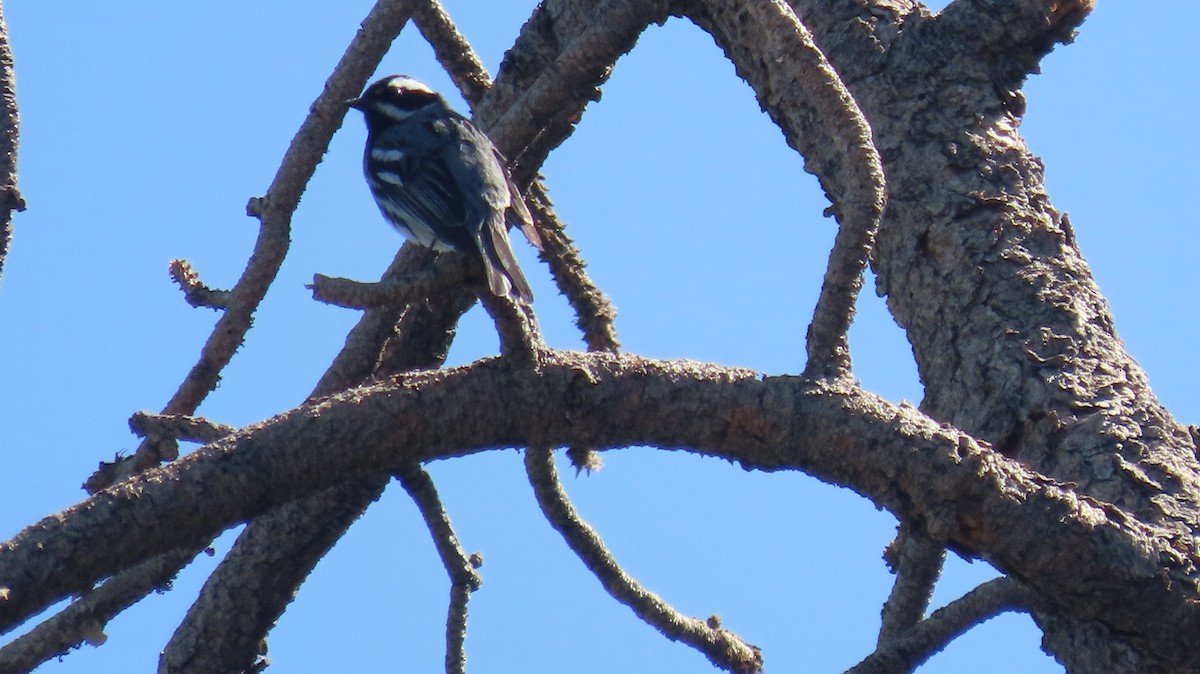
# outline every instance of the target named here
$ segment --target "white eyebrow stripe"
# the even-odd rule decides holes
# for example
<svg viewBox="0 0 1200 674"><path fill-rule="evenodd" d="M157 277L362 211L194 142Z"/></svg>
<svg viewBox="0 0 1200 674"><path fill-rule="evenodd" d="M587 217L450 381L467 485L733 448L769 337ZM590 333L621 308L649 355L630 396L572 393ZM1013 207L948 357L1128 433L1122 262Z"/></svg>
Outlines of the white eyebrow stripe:
<svg viewBox="0 0 1200 674"><path fill-rule="evenodd" d="M375 147L370 152L370 157L375 160L383 162L395 162L400 161L404 158L405 154L403 150L395 148L389 148Z"/></svg>
<svg viewBox="0 0 1200 674"><path fill-rule="evenodd" d="M409 118L415 111L404 109L394 104L381 101L376 101L373 106L376 111L397 122L401 122Z"/></svg>

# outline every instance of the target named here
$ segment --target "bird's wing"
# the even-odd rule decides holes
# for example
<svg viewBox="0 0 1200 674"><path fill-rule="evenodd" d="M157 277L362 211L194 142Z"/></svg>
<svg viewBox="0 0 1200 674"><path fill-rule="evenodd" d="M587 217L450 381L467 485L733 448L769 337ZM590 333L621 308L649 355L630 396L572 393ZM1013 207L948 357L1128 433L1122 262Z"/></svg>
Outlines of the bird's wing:
<svg viewBox="0 0 1200 674"><path fill-rule="evenodd" d="M449 162L449 152L459 144L455 128L443 120L414 120L389 131L383 139L385 147L396 148L396 154L383 154L380 161L387 161L382 170L394 172L396 178L389 189L377 193L377 197L391 202L396 209L409 213L418 220L435 229L438 237L457 249L465 251L476 248L470 221L477 218L472 213L470 192ZM481 223L475 225L475 233L482 227Z"/></svg>

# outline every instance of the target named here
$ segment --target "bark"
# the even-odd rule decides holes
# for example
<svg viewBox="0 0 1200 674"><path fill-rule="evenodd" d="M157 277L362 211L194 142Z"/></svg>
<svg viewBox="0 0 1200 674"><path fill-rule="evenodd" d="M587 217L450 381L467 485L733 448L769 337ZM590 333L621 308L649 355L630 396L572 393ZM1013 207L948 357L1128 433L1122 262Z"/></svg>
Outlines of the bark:
<svg viewBox="0 0 1200 674"><path fill-rule="evenodd" d="M1200 627L1200 604L1193 576L1198 556L1191 542L1162 535L1162 529L1038 474L911 407L896 406L844 382L836 386L795 377L764 377L754 372L683 361L654 361L635 356L544 352L536 372L498 359L448 371L419 373L319 400L247 429L166 466L102 492L79 505L36 524L0 548L0 585L8 589L8 599L0 607L0 625L8 626L132 563L215 535L225 528L296 498L366 474L391 471L410 462L452 457L499 447L572 445L602 448L647 445L722 457L754 470L802 470L830 483L845 485L907 520L922 522L933 538L985 559L1042 593L1065 613L1103 621L1137 650L1183 667L1197 664L1195 649L1183 648ZM121 536L136 525L142 537Z"/></svg>
<svg viewBox="0 0 1200 674"><path fill-rule="evenodd" d="M1159 535L1188 541L1198 525L1199 470L1189 435L1156 401L1139 366L1124 352L1108 309L1075 242L1069 220L1053 207L1044 189L1042 164L1026 147L1017 130L1024 109L1019 85L1057 41L1067 41L1091 8L1091 2L980 2L955 2L936 18L908 3L795 1L871 121L889 180L889 206L878 235L875 262L879 292L909 337L927 393L921 409L982 439L1042 473L1161 529ZM1066 617L1051 610L1036 614L1052 651L1075 671L1141 671L1150 666L1175 666L1191 657L1183 640L1148 663L1119 645L1096 648L1097 643L1130 643L1099 621Z"/></svg>

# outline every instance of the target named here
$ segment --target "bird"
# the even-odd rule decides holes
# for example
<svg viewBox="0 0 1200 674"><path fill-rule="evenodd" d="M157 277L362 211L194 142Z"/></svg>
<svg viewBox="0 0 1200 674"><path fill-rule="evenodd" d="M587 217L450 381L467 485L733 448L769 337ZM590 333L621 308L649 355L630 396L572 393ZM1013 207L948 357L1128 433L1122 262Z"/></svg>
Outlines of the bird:
<svg viewBox="0 0 1200 674"><path fill-rule="evenodd" d="M481 261L491 293L525 304L532 303L532 291L517 262L508 236L507 223L519 227L539 251L543 247L526 204L509 174L506 161L485 133L452 108L441 95L415 78L405 75L390 75L375 82L346 104L364 114L367 131L363 165L367 184L385 219L411 241L438 251L453 250Z"/></svg>

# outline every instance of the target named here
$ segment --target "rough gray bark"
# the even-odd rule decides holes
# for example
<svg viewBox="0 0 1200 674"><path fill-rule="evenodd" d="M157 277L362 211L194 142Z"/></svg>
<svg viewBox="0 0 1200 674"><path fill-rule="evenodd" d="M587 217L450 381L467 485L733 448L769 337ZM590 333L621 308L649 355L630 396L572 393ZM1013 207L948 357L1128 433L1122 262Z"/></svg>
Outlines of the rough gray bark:
<svg viewBox="0 0 1200 674"><path fill-rule="evenodd" d="M459 285L431 283L427 300L370 309L307 403L222 438L195 453L111 487L0 545L0 625L7 627L114 574L132 587L154 587L126 576L162 554L179 565L225 528L251 522L166 648L160 671L235 671L253 667L258 644L313 566L398 470L411 477L414 463L510 446L598 449L641 444L719 456L756 470L799 470L854 490L900 518L904 533L896 544L897 584L886 606L878 646L854 671L909 671L963 630L1003 610L1029 610L1045 633L1044 646L1073 672L1200 671L1200 586L1197 579L1200 478L1194 439L1155 399L1140 368L1125 352L1065 216L1053 207L1043 185L1042 167L1016 131L1023 111L1022 82L1051 48L1069 39L1093 6L1089 0L958 0L936 17L909 0L799 0L767 2L545 0L528 20L492 84L436 2L382 2L398 30L410 10L475 107L476 119L511 160L520 184L531 184L546 155L568 137L618 60L649 24L680 15L711 34L822 184L842 228L810 335L810 361L804 377L773 377L711 364L658 361L612 353L537 352L529 363L495 358L446 372L437 368L473 295ZM844 336L868 248L880 292L911 342L926 394L919 409L889 404L852 384ZM612 310L586 276L539 183L533 190L540 222L563 239L549 263L597 350L616 351ZM1009 577L981 587L942 611L923 616L946 548L988 560ZM704 637L706 655L728 670L755 671L762 665L751 646ZM304 180L257 206L267 239L270 221L286 226ZM384 279L438 273L427 255L406 249ZM220 363L185 381L189 413L216 380ZM547 512L573 512L548 475L540 477ZM597 548L598 537L575 536L591 557L620 577L619 561ZM677 615L664 605L638 613L668 635ZM465 612L454 606L451 659L460 668ZM427 519L446 523L438 537L454 539L434 497L425 501ZM286 241L251 262L277 269ZM698 635L726 634L717 623L688 626ZM269 278L242 294L262 296ZM257 301L242 305L246 326ZM121 536L132 525L145 535Z"/></svg>
<svg viewBox="0 0 1200 674"><path fill-rule="evenodd" d="M1019 86L1056 41L1065 39L1091 8L1091 2L1022 2L956 2L935 19L909 2L870 9L867 3L794 2L848 82L870 120L886 163L890 200L878 237L875 258L880 293L909 336L927 393L921 409L985 440L1034 469L1160 528L1159 536L1189 538L1197 525L1198 467L1191 438L1156 401L1139 366L1125 353L1106 305L1075 243L1069 220L1053 207L1044 189L1042 163L1030 153L1016 130L1024 105ZM1120 646L1124 641L1099 622L1058 615L1052 608L1035 612L1053 651L1075 671L1144 671L1149 664ZM1181 659L1190 646L1180 641L1173 648ZM875 23L853 22L871 13ZM880 45L876 59L862 58Z"/></svg>

